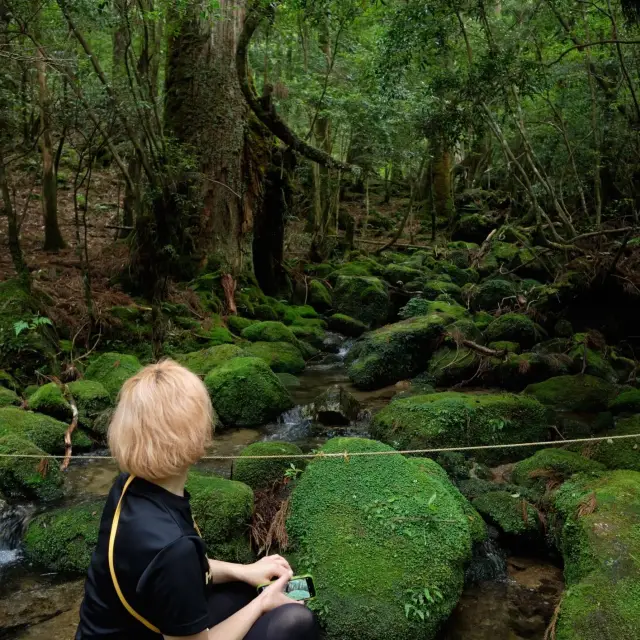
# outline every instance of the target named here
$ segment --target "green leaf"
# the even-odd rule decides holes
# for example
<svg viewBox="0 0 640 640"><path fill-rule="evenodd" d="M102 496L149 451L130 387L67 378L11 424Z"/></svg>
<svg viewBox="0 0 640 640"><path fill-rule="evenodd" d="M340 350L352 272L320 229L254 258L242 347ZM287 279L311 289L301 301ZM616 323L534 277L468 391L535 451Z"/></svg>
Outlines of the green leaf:
<svg viewBox="0 0 640 640"><path fill-rule="evenodd" d="M29 324L22 320L14 323L14 327L15 335L18 336L24 331L29 329Z"/></svg>

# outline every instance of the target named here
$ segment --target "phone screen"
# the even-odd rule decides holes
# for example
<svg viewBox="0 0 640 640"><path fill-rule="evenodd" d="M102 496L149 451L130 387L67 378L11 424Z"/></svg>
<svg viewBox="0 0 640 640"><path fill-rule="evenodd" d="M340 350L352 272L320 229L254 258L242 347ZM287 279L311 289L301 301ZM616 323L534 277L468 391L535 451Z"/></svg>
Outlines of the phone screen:
<svg viewBox="0 0 640 640"><path fill-rule="evenodd" d="M299 577L295 577L287 583L284 593L293 600L300 601L308 600L316 596L312 576L301 576ZM258 588L258 592L260 592L270 585L262 585Z"/></svg>

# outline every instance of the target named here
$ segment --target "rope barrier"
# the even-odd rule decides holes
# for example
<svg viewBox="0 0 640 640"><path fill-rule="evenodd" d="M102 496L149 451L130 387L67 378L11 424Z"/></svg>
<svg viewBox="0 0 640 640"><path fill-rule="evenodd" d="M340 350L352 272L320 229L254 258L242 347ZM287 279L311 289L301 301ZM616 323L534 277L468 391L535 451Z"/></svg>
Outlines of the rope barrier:
<svg viewBox="0 0 640 640"><path fill-rule="evenodd" d="M620 440L640 438L640 433L574 439L504 444L466 446L422 449L377 451L324 453L296 454L244 456L240 455L228 456L205 456L200 460L215 460L222 461L226 460L297 459L311 459L342 458L347 460L352 457L360 457L386 455L412 455L448 452L454 452L534 447L548 447L571 444ZM7 458L64 459L66 455L37 454L1 453L0 458ZM77 460L97 460L116 459L112 456L82 455L75 455L70 459Z"/></svg>

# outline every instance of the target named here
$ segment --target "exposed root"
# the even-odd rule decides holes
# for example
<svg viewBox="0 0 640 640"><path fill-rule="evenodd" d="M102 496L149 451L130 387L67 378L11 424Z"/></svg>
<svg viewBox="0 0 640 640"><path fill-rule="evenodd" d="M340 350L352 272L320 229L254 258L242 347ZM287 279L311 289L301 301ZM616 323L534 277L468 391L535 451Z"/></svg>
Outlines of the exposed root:
<svg viewBox="0 0 640 640"><path fill-rule="evenodd" d="M251 542L258 554L268 554L274 546L280 553L288 548L288 536L286 528L286 519L288 514L290 498L287 494L286 482L282 480L275 483L270 489L256 493L254 513L250 529Z"/></svg>
<svg viewBox="0 0 640 640"><path fill-rule="evenodd" d="M561 599L556 606L553 615L544 635L543 640L556 640L556 629L562 603Z"/></svg>
<svg viewBox="0 0 640 640"><path fill-rule="evenodd" d="M592 493L584 499L580 505L577 511L577 517L580 518L594 513L597 507L597 499L595 493Z"/></svg>
<svg viewBox="0 0 640 640"><path fill-rule="evenodd" d="M483 355L487 356L498 357L502 357L506 355L506 350L494 350L479 344L467 339L463 339L462 342L463 345Z"/></svg>

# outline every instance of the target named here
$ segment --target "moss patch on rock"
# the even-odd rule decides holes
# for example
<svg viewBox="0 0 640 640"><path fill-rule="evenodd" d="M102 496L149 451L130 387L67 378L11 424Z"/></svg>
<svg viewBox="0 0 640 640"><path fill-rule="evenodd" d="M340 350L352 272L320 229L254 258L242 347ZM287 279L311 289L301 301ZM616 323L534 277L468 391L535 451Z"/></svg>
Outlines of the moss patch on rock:
<svg viewBox="0 0 640 640"><path fill-rule="evenodd" d="M507 535L538 534L541 529L541 525L537 510L527 500L521 496L503 491L495 491L484 494L472 501L474 508L487 520Z"/></svg>
<svg viewBox="0 0 640 640"><path fill-rule="evenodd" d="M314 308L322 312L332 308L332 299L331 294L325 284L318 280L312 280L309 286L309 302Z"/></svg>
<svg viewBox="0 0 640 640"><path fill-rule="evenodd" d="M352 317L371 327L380 326L386 322L390 311L390 301L386 284L378 278L369 277L339 276L334 291L334 307L338 313L344 314Z"/></svg>
<svg viewBox="0 0 640 640"><path fill-rule="evenodd" d="M305 368L305 362L298 348L287 342L253 342L244 349L244 356L260 358L265 361L275 373L282 373L299 374Z"/></svg>
<svg viewBox="0 0 640 640"><path fill-rule="evenodd" d="M229 316L227 319L227 323L230 330L235 334L239 336L241 335L242 331L256 322L255 320L250 319L239 316Z"/></svg>
<svg viewBox="0 0 640 640"><path fill-rule="evenodd" d="M0 408L11 406L18 406L21 404L21 400L17 394L12 390L4 387L0 387Z"/></svg>
<svg viewBox="0 0 640 640"><path fill-rule="evenodd" d="M244 448L240 454L241 458L235 461L233 473L234 480L245 483L256 491L270 488L275 482L283 479L285 472L292 465L299 469L304 468L307 459L249 459L248 456L277 456L302 454L301 449L295 444L277 441L255 442Z"/></svg>
<svg viewBox="0 0 640 640"><path fill-rule="evenodd" d="M297 340L291 329L280 322L275 322L267 321L253 324L245 329L242 333L242 337L253 342L287 342L292 344L296 344Z"/></svg>
<svg viewBox="0 0 640 640"><path fill-rule="evenodd" d="M367 326L363 323L356 319L344 314L337 313L328 318L328 325L331 330L349 337L359 337L367 330Z"/></svg>
<svg viewBox="0 0 640 640"><path fill-rule="evenodd" d="M569 411L595 412L605 410L616 393L616 389L614 385L604 380L588 375L571 375L553 377L543 382L530 385L525 389L525 393L534 397L545 405Z"/></svg>
<svg viewBox="0 0 640 640"><path fill-rule="evenodd" d="M428 373L436 386L449 386L463 382L472 379L478 371L481 362L481 358L476 351L464 347L456 348L443 347L434 353L429 363Z"/></svg>
<svg viewBox="0 0 640 640"><path fill-rule="evenodd" d="M211 347L203 350L175 356L176 361L197 375L204 376L215 367L235 357L240 357L244 355L243 349L235 345L225 344Z"/></svg>
<svg viewBox="0 0 640 640"><path fill-rule="evenodd" d="M342 458L315 460L306 468L293 493L287 528L295 548L296 560L314 574L318 595L316 605L323 613L322 618L328 640L393 638L397 640L431 640L454 608L462 590L465 563L471 556L471 538L469 522L458 502L450 493L450 483L440 476L425 473L402 456L351 457L347 464ZM333 438L321 450L326 453L390 450L385 445L374 441L355 438ZM413 593L423 593L426 587L435 601L422 606L422 616L405 607Z"/></svg>
<svg viewBox="0 0 640 640"><path fill-rule="evenodd" d="M96 417L112 405L110 396L107 390L101 383L88 380L79 380L69 383L67 386L76 404L79 414L79 421L81 425L91 429Z"/></svg>
<svg viewBox="0 0 640 640"><path fill-rule="evenodd" d="M582 445L578 445L578 449L583 455L588 456L593 460L604 465L607 469L626 469L640 472L640 437L625 439L615 439ZM627 418L618 420L614 428L601 435L610 436L640 434L640 414Z"/></svg>
<svg viewBox="0 0 640 640"><path fill-rule="evenodd" d="M510 299L512 300L517 294L517 288L513 282L501 279L491 279L485 281L471 290L471 301L473 309L477 311L483 310L490 311L496 309Z"/></svg>
<svg viewBox="0 0 640 640"><path fill-rule="evenodd" d="M609 408L614 414L627 413L640 413L640 389L629 389L624 391L614 398L609 404Z"/></svg>
<svg viewBox="0 0 640 640"><path fill-rule="evenodd" d="M245 484L216 476L192 471L189 475L186 487L190 494L190 502L194 518L207 545L209 555L220 560L243 563L250 562L252 558L248 537L248 532L253 512L254 498L251 488Z"/></svg>
<svg viewBox="0 0 640 640"><path fill-rule="evenodd" d="M5 497L20 500L37 500L45 502L59 500L62 496L63 477L58 465L54 463L47 466L43 474L39 468L41 459L35 458L0 458L0 491ZM47 453L26 439L14 434L0 435L0 454L26 454L45 457Z"/></svg>
<svg viewBox="0 0 640 640"><path fill-rule="evenodd" d="M526 315L514 313L507 313L495 319L487 328L485 332L485 337L488 342L501 341L510 341L515 342L526 348L533 346L539 338L541 332L537 328L535 323Z"/></svg>
<svg viewBox="0 0 640 640"><path fill-rule="evenodd" d="M205 384L211 396L213 404L224 426L257 426L267 422L293 406L293 402L287 390L269 367L261 358L239 357L226 362L209 372L205 379Z"/></svg>
<svg viewBox="0 0 640 640"><path fill-rule="evenodd" d="M536 399L510 394L468 394L452 392L445 392L400 399L391 403L374 417L371 427L372 436L401 449L419 449L442 446L482 445L545 440L549 424L547 410ZM496 462L521 458L527 455L527 449L497 449L479 455L480 459Z"/></svg>
<svg viewBox="0 0 640 640"><path fill-rule="evenodd" d="M135 356L110 352L112 353L105 353L93 360L85 372L85 379L96 381L101 383L108 392L112 400L115 400L121 388L125 381L140 371L143 367Z"/></svg>
<svg viewBox="0 0 640 640"><path fill-rule="evenodd" d="M29 397L28 403L29 409L37 412L46 414L59 420L67 422L71 420L73 414L71 406L64 397L60 386L54 383L49 383L39 387L34 394Z"/></svg>
<svg viewBox="0 0 640 640"><path fill-rule="evenodd" d="M65 449L64 442L64 435L69 425L46 415L16 408L9 407L0 409L0 436L14 435L27 440L46 452L52 454L63 454ZM91 446L91 442L87 435L77 428L72 435L72 443L75 450L87 449Z"/></svg>
<svg viewBox="0 0 640 640"><path fill-rule="evenodd" d="M66 573L75 573L84 574L88 570L93 552L97 543L101 516L105 501L97 501L59 509L39 515L29 525L24 541L25 554L28 560L51 571Z"/></svg>

